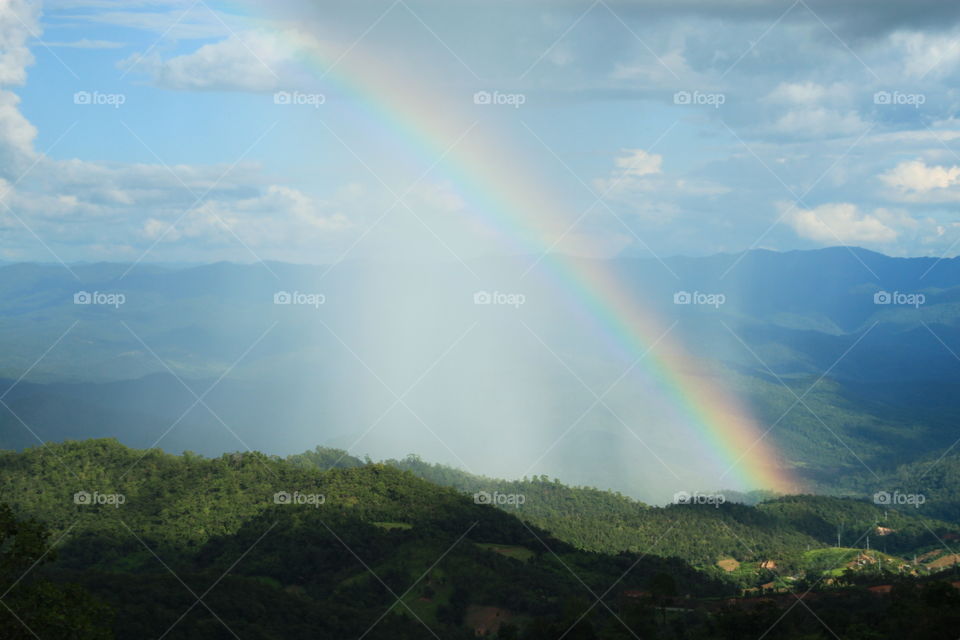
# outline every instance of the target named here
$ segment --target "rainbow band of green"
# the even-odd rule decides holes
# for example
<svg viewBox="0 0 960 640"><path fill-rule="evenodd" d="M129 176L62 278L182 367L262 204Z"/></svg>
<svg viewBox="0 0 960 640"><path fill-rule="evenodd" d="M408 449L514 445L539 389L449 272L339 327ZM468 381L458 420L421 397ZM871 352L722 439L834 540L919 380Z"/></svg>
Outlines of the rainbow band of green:
<svg viewBox="0 0 960 640"><path fill-rule="evenodd" d="M608 338L635 359L646 353L641 364L660 390L683 415L691 436L709 449L719 467L730 472L719 480L745 488L764 488L783 492L796 491L797 483L781 464L767 437L736 399L706 376L684 373L702 369L670 335L665 324L641 307L613 272L597 261L571 259L549 250L562 230L548 213L566 208L546 198L550 190L534 188L528 176L506 169L502 150L510 145L497 146L492 139L462 141L451 149L451 145L470 125L453 115L472 102L472 95L465 91L461 103L449 105L449 98L396 73L384 61L367 58L359 47L340 60L341 50L310 39L309 48L313 53L304 60L322 74L324 85L332 86L364 114L366 121L400 142L429 165L444 156L438 168L474 209L483 213L474 218L521 252L546 255L542 262L559 288L567 292ZM327 71L339 59L334 72Z"/></svg>

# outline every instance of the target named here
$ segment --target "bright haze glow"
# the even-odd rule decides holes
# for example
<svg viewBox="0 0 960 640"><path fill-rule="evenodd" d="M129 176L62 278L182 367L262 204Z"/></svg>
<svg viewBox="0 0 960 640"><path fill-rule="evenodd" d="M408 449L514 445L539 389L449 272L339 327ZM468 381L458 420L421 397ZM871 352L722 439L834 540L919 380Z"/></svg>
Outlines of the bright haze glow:
<svg viewBox="0 0 960 640"><path fill-rule="evenodd" d="M926 1L909 13L893 0L871 3L868 20L854 2L442 2L248 2L12 0L0 8L0 174L4 196L2 260L71 264L100 261L122 263L113 286L137 288L142 270L156 263L249 263L241 286L154 329L165 341L164 366L128 367L129 345L102 340L117 356L99 376L106 380L165 370L189 377L216 377L239 353L199 354L220 332L254 349L228 373L261 389L275 439L256 445L282 455L325 443L382 458L412 453L488 475L546 474L660 500L679 490L785 488L791 461L782 459L728 360L741 350L736 259L704 281L691 281L671 256L857 245L894 255L952 254L958 237L952 209L960 193L960 158L950 147L960 131L951 107L960 54L955 46L957 6ZM322 296L323 304L273 305L272 292ZM683 307L685 290L709 296ZM280 262L313 267L296 273Z"/></svg>

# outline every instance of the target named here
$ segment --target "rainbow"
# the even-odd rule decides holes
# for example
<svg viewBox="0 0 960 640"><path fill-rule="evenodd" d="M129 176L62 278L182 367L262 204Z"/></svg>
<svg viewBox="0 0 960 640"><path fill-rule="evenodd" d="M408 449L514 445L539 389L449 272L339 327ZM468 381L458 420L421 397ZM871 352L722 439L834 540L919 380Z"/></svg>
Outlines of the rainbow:
<svg viewBox="0 0 960 640"><path fill-rule="evenodd" d="M522 253L545 256L541 264L557 288L569 295L577 311L587 316L605 338L618 346L631 360L645 354L641 364L674 409L680 412L693 437L715 456L718 467L729 471L716 480L740 489L762 488L782 492L796 492L798 484L780 462L778 455L748 411L669 335L669 327L647 310L602 261L574 259L570 255L590 255L591 248L574 237L565 239L564 254L550 251L565 230L550 213L570 208L553 200L526 165L522 174L508 166L501 150L513 147L488 137L478 141L464 133L470 126L462 117L464 103L472 103L472 93L465 90L456 103L382 61L368 57L359 45L343 56L344 49L304 35L308 42L292 43L300 55L309 50L303 61L317 74L323 86L343 93L362 114L365 122L402 144L405 150L423 159L427 167L443 157L437 168L481 217L471 221Z"/></svg>

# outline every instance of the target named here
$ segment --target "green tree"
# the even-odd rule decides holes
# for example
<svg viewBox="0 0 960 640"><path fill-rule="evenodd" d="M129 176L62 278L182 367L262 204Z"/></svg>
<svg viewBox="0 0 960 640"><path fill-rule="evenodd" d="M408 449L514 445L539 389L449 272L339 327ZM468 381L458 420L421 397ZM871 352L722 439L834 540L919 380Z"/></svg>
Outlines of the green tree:
<svg viewBox="0 0 960 640"><path fill-rule="evenodd" d="M0 503L0 606L0 640L24 640L37 638L61 638L65 640L105 640L113 637L109 630L110 612L108 608L95 600L81 588L75 585L55 584L38 575L42 565L53 560L55 553L49 547L49 533L43 525L33 520L18 519L7 504Z"/></svg>

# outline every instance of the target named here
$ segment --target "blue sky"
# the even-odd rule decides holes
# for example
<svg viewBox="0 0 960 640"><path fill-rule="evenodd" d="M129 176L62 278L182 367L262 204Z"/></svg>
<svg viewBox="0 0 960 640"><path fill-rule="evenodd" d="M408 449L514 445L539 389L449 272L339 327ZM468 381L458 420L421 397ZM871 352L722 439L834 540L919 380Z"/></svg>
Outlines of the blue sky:
<svg viewBox="0 0 960 640"><path fill-rule="evenodd" d="M269 3L126 0L11 0L0 7L0 189L0 260L255 261L331 262L348 257L468 257L514 250L482 232L469 220L481 206L443 164L364 109L371 101L388 114L416 90L435 98L436 119L473 126L470 136L497 138L513 173L567 205L547 215L580 241L570 246L599 255L699 255L761 247L779 250L850 244L898 255L956 255L959 248L960 148L956 82L960 63L960 8L931 0L916 2L697 0L474 2L373 1L364 3L281 0ZM365 59L394 81L361 99L344 88ZM471 98L479 90L523 97L521 105L476 105ZM276 105L277 91L323 96L323 104ZM396 208L384 215L399 192L438 162ZM603 191L603 206L589 209Z"/></svg>

